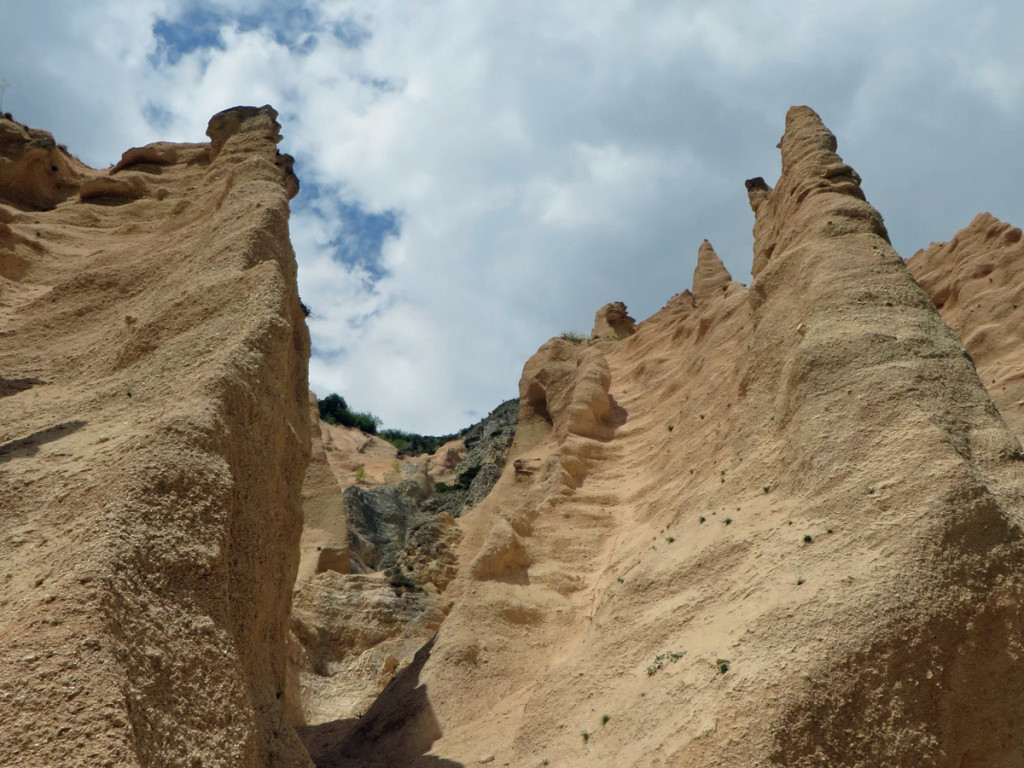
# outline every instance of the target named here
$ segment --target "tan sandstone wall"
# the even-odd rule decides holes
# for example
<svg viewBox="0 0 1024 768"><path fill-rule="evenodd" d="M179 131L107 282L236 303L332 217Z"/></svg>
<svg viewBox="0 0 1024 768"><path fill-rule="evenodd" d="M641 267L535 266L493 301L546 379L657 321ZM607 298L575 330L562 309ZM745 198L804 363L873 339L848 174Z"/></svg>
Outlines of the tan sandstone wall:
<svg viewBox="0 0 1024 768"><path fill-rule="evenodd" d="M89 170L37 132L0 120L0 477L0 701L0 753L9 764L23 766L303 766L309 759L282 715L287 624L302 521L299 494L310 446L306 373L309 343L295 281L296 264L288 239L288 200L298 190L289 158L277 153L278 128L272 108L231 109L210 120L211 144L158 145L130 150L112 171Z"/></svg>

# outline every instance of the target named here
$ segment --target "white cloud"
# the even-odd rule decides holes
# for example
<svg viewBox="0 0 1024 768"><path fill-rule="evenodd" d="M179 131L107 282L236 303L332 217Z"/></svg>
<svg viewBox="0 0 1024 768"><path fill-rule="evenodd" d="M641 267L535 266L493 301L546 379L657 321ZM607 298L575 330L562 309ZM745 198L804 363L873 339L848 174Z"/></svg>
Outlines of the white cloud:
<svg viewBox="0 0 1024 768"><path fill-rule="evenodd" d="M521 364L547 337L567 329L588 331L595 309L620 298L641 318L689 283L698 243L708 236L738 280L748 274L751 220L742 181L751 175L778 175L777 141L788 105L809 102L839 136L841 154L863 174L869 198L882 210L897 245L906 255L933 239L945 239L983 207L1019 223L1021 80L1013 35L1024 14L1015 4L864 0L836 5L809 0L674 2L651 0L482 0L289 2L282 5L233 0L213 2L39 0L19 5L0 28L0 48L13 53L1 74L15 85L4 98L18 118L48 129L91 163L112 163L124 148L157 139L201 140L209 115L238 103L276 105L305 190L320 190L321 200L298 199L292 225L303 296L316 313L310 324L319 356L311 363L311 382L321 395L337 389L357 408L376 411L389 425L431 432L454 430L514 394ZM341 203L371 214L396 212L401 234L384 242L379 262L388 274L374 283L373 260L346 264L331 258L332 243L362 241L338 221ZM173 62L156 58L155 20L174 20L195 7L219 12L221 46L187 52ZM288 35L250 21L263 10L290 27Z"/></svg>

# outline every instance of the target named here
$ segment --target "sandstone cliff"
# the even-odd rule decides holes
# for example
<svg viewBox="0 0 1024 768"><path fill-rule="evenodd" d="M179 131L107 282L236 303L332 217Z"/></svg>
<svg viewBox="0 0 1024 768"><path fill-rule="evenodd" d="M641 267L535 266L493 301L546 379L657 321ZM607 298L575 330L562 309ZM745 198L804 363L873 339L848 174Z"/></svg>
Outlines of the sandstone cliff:
<svg viewBox="0 0 1024 768"><path fill-rule="evenodd" d="M579 343L556 339L544 345L524 369L519 427L507 467L490 496L462 520L461 574L449 590L455 605L438 634L361 719L311 742L318 765L462 765L493 760L495 764L579 766L970 766L1023 764L1024 677L1016 660L1022 652L1022 451L975 373L970 357L890 246L881 216L865 201L858 175L836 155L836 139L806 107L790 110L781 144L783 174L773 190L760 178L747 183L755 219L754 278L749 290L729 279L709 246L703 247L693 289L679 294L626 340Z"/></svg>
<svg viewBox="0 0 1024 768"><path fill-rule="evenodd" d="M0 119L0 503L2 510L0 601L0 762L21 766L304 766L309 759L283 716L285 641L301 524L299 491L310 447L306 373L309 343L295 282L296 265L288 238L288 200L298 190L290 159L276 152L279 131L272 108L231 109L210 120L210 144L161 144L130 150L110 172L87 169L41 132Z"/></svg>
<svg viewBox="0 0 1024 768"><path fill-rule="evenodd" d="M948 243L933 243L930 247L915 254L908 262L911 272L932 299L946 323L959 334L977 366L978 373L1004 418L1019 436L1024 435L1024 371L1020 363L1024 344L1024 245L1020 228L1001 221L983 212Z"/></svg>

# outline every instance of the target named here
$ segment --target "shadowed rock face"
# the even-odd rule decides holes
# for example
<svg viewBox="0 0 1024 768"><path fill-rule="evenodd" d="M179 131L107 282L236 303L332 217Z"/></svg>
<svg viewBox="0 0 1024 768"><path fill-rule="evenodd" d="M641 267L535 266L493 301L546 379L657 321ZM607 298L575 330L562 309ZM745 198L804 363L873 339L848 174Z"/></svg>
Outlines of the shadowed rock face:
<svg viewBox="0 0 1024 768"><path fill-rule="evenodd" d="M7 576L0 581L0 684L7 714L0 721L0 754L4 763L31 766L302 766L310 763L293 730L282 722L286 634L302 517L299 492L309 453L306 368L310 346L296 287L296 264L288 239L290 179L276 147L280 135L272 108L231 111L213 158L208 144L163 145L131 151L135 161L114 174L78 165L44 137L0 120L0 337L0 370L8 383L0 412L0 445L15 447L0 456L0 558Z"/></svg>
<svg viewBox="0 0 1024 768"><path fill-rule="evenodd" d="M49 210L75 193L78 189L84 167L56 145L52 134L46 131L29 128L0 115L0 203L30 210Z"/></svg>
<svg viewBox="0 0 1024 768"><path fill-rule="evenodd" d="M695 283L613 348L548 341L523 370L520 424L508 467L492 493L465 522L460 575L449 589L456 600L405 703L437 723L428 757L468 764L493 754L497 764L589 766L716 765L814 766L1023 765L1024 675L1014 660L1021 654L1024 547L1021 531L1024 482L1018 442L1001 419L961 345L890 245L880 216L864 199L857 174L836 155L836 140L811 109L790 109L781 145L783 174L774 188L757 184L753 282L749 290L734 282L707 294ZM399 730L348 739L348 753L429 766L414 737Z"/></svg>

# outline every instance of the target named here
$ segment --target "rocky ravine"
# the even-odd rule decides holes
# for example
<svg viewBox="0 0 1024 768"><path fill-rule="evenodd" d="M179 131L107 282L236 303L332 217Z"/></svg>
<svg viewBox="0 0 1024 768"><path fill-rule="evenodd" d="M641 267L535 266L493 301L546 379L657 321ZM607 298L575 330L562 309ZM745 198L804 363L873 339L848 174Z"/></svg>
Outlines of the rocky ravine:
<svg viewBox="0 0 1024 768"><path fill-rule="evenodd" d="M466 765L484 761L520 766L1014 766L1024 764L1024 678L1020 670L1024 551L1021 529L1024 476L1021 447L979 380L970 356L890 245L881 216L865 201L858 175L836 155L836 139L806 107L790 110L782 143L782 175L773 190L760 179L747 182L755 218L754 280L748 289L730 278L709 244L702 245L692 290L678 295L625 340L549 341L523 369L520 422L509 464L491 495L463 520L460 575L448 590L455 604L436 637L358 722L312 745L318 765Z"/></svg>
<svg viewBox="0 0 1024 768"><path fill-rule="evenodd" d="M412 663L417 652L436 632L451 604L443 594L456 573L455 550L461 534L454 518L486 496L503 468L515 429L518 401L508 401L430 456L399 457L394 447L380 439L320 421L313 400L311 414L313 426L312 457L303 488L305 518L302 559L295 588L290 668L294 671L288 694L289 716L294 724L315 726L348 720L367 711L393 678ZM363 482L350 486L352 467L363 468ZM390 482L373 482L379 476Z"/></svg>
<svg viewBox="0 0 1024 768"><path fill-rule="evenodd" d="M297 189L270 107L231 109L210 121L210 143L131 149L111 172L87 169L42 133L0 119L0 563L0 756L22 766L304 766L310 761L292 726L298 723L318 766L732 766L1023 766L1024 758L1022 645L1024 450L1002 416L1018 427L1018 230L983 214L948 244L935 244L904 265L828 131L806 106L790 110L782 143L782 175L773 190L760 178L747 182L755 218L754 279L749 288L733 280L707 241L700 247L693 285L639 325L617 301L598 310L592 340L551 339L523 368L517 431L494 489L463 518L446 517L443 553L410 535L390 555L425 591L412 591L378 572L346 574L351 541L337 467L354 472L331 430L321 431L305 388L308 345L287 237L288 199ZM450 445L440 475L453 482L460 450ZM392 457L379 455L373 470L387 476Z"/></svg>
<svg viewBox="0 0 1024 768"><path fill-rule="evenodd" d="M306 376L309 342L296 287L296 266L288 237L288 201L298 189L289 157L278 154L276 112L267 107L229 109L210 120L210 144L160 144L129 150L112 171L90 170L57 146L49 135L0 118L0 503L4 515L0 537L0 763L22 766L306 766L309 757L283 717L286 636L301 524L299 491L309 453Z"/></svg>

